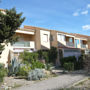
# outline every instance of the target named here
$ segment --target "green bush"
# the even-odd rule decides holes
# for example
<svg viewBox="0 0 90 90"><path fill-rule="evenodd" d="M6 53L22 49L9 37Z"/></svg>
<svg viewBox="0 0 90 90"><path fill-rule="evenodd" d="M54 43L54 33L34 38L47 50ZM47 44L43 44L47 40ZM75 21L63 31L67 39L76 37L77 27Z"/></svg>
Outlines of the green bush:
<svg viewBox="0 0 90 90"><path fill-rule="evenodd" d="M49 52L48 51L44 51L43 54L43 58L44 58L46 63L49 63Z"/></svg>
<svg viewBox="0 0 90 90"><path fill-rule="evenodd" d="M21 53L20 58L22 59L22 63L27 64L31 64L31 69L40 68L44 68L45 67L43 63L41 63L38 59L38 53L36 52L31 53L29 52L23 51L25 52ZM41 51L40 50L40 52L41 52Z"/></svg>
<svg viewBox="0 0 90 90"><path fill-rule="evenodd" d="M0 69L4 68L4 64L0 63Z"/></svg>
<svg viewBox="0 0 90 90"><path fill-rule="evenodd" d="M63 65L65 70L72 71L74 70L74 63L68 62L70 63L64 63L64 65Z"/></svg>
<svg viewBox="0 0 90 90"><path fill-rule="evenodd" d="M57 55L57 48L55 47L51 47L51 49L46 51L40 50L38 52L39 58L40 60L45 59L46 63L54 63L55 64L56 63Z"/></svg>
<svg viewBox="0 0 90 90"><path fill-rule="evenodd" d="M4 64L0 63L0 82L3 82L3 80L6 74L6 71L4 67Z"/></svg>
<svg viewBox="0 0 90 90"><path fill-rule="evenodd" d="M71 62L74 63L76 62L76 60L75 56L68 56L70 57L65 57L61 59L60 60L62 67L64 64L65 63Z"/></svg>
<svg viewBox="0 0 90 90"><path fill-rule="evenodd" d="M27 76L29 71L31 70L31 69L30 65L26 65L24 64L25 65L20 65L18 72L17 71L17 76Z"/></svg>
<svg viewBox="0 0 90 90"><path fill-rule="evenodd" d="M39 68L45 68L45 65L39 61L38 60L36 61L32 61L31 63L31 67L32 69Z"/></svg>
<svg viewBox="0 0 90 90"><path fill-rule="evenodd" d="M30 53L31 52L24 51L24 52L20 54L19 58L22 59L22 63L26 63L24 64L31 63L33 61L39 60L38 59L38 53L34 52Z"/></svg>
<svg viewBox="0 0 90 90"><path fill-rule="evenodd" d="M35 69L31 71L30 71L28 75L28 80L39 80L44 77L45 77L45 74L42 69Z"/></svg>
<svg viewBox="0 0 90 90"><path fill-rule="evenodd" d="M37 51L39 60L45 59L45 62L48 63L49 59L48 51L39 50Z"/></svg>
<svg viewBox="0 0 90 90"><path fill-rule="evenodd" d="M78 60L74 57L76 56L63 57L65 58L60 59L61 65L63 67L65 63L73 63L74 65L74 70L84 69L83 68L83 56L81 55L78 59Z"/></svg>
<svg viewBox="0 0 90 90"><path fill-rule="evenodd" d="M43 50L39 50L37 51L39 60L43 59Z"/></svg>

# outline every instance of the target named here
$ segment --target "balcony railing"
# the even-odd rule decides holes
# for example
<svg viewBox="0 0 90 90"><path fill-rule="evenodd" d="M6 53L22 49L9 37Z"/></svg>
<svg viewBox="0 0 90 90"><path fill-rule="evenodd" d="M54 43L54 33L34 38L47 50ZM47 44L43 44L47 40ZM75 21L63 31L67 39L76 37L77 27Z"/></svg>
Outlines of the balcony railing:
<svg viewBox="0 0 90 90"><path fill-rule="evenodd" d="M81 48L87 48L86 45L81 45Z"/></svg>
<svg viewBox="0 0 90 90"><path fill-rule="evenodd" d="M20 42L15 42L15 44L13 44L13 47L24 48L34 48L35 44L34 41L18 41Z"/></svg>
<svg viewBox="0 0 90 90"><path fill-rule="evenodd" d="M66 46L73 47L74 47L74 43L70 42L66 42Z"/></svg>
<svg viewBox="0 0 90 90"><path fill-rule="evenodd" d="M30 47L30 42L22 41L23 42L19 41L21 42L14 42L16 43L12 45L15 47Z"/></svg>

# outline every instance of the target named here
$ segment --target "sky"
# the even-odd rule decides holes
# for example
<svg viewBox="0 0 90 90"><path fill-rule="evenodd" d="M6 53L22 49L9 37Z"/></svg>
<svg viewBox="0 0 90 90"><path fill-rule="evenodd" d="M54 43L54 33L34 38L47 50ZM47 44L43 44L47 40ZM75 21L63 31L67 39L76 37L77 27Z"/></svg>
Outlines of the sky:
<svg viewBox="0 0 90 90"><path fill-rule="evenodd" d="M20 26L23 27L25 25L27 25L41 27L54 30L58 30L70 33L77 33L81 34L88 35L90 36L90 0L1 0L0 4L0 8L3 9L10 9L14 7L16 8L17 12L17 13L22 12L23 12L23 16L26 17L26 18L22 25Z"/></svg>

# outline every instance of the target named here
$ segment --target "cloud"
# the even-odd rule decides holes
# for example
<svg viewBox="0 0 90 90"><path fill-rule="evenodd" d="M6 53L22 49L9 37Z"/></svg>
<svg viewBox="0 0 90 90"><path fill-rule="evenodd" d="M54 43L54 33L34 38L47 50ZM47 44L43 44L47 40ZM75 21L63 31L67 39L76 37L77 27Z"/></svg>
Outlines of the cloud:
<svg viewBox="0 0 90 90"><path fill-rule="evenodd" d="M90 8L90 4L87 4L87 8Z"/></svg>
<svg viewBox="0 0 90 90"><path fill-rule="evenodd" d="M73 13L73 16L79 16L79 14L80 13L77 12Z"/></svg>
<svg viewBox="0 0 90 90"><path fill-rule="evenodd" d="M82 11L81 14L83 15L87 15L88 14L88 10L84 10L86 11Z"/></svg>
<svg viewBox="0 0 90 90"><path fill-rule="evenodd" d="M85 25L81 27L83 28L81 29L86 30L90 30L90 25Z"/></svg>

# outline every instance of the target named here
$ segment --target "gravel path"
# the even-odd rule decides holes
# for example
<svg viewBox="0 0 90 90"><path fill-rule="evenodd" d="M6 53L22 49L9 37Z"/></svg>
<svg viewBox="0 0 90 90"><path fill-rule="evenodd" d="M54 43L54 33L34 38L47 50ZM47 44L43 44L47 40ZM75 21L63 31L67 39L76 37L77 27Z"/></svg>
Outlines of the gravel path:
<svg viewBox="0 0 90 90"><path fill-rule="evenodd" d="M15 90L52 90L57 88L61 88L68 87L74 83L75 83L80 80L84 79L86 76L85 75L77 74L66 74L62 75L59 75L61 76L51 78L47 80L41 81L31 85L22 86L22 87L14 89Z"/></svg>

